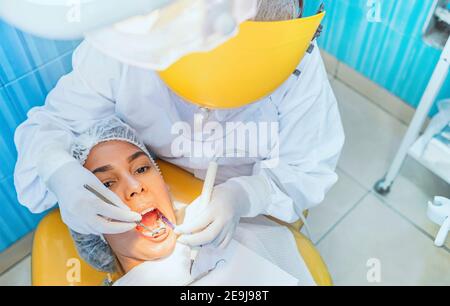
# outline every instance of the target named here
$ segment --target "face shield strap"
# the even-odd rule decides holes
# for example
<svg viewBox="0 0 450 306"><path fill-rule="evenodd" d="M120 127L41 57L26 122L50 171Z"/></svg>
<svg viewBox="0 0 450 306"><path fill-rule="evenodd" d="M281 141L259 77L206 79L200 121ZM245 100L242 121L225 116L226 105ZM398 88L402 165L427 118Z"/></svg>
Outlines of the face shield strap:
<svg viewBox="0 0 450 306"><path fill-rule="evenodd" d="M304 1L302 0L298 0L299 4L298 6L298 10L299 10L297 15L300 19L303 15L304 11Z"/></svg>
<svg viewBox="0 0 450 306"><path fill-rule="evenodd" d="M313 52L315 45L314 46L314 41L318 39L321 35L323 30L323 26L324 25L320 24L317 29L312 40L310 45L307 50L307 53L310 54ZM320 14L324 12L325 10L325 6L322 2L318 10L317 14Z"/></svg>

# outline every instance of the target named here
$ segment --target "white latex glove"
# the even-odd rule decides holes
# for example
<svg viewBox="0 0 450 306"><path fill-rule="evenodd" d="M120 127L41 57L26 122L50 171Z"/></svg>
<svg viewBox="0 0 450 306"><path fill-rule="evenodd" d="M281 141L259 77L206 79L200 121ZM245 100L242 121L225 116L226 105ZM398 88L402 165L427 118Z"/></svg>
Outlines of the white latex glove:
<svg viewBox="0 0 450 306"><path fill-rule="evenodd" d="M179 237L178 242L191 246L201 246L212 243L215 247L225 248L231 241L234 233L241 217L245 216L250 209L250 202L244 189L236 182L229 181L215 187L212 193L211 201L208 203L201 203L201 197L198 198L187 207L183 224L176 227L175 232L183 235Z"/></svg>
<svg viewBox="0 0 450 306"><path fill-rule="evenodd" d="M108 189L99 181L97 177L74 160L63 165L53 172L48 181L48 188L54 193L58 200L63 221L73 230L81 234L92 234L96 235L124 233L136 227L135 222L141 220L141 215L132 211L122 202L118 196ZM105 203L83 187L86 183L117 205L118 207Z"/></svg>

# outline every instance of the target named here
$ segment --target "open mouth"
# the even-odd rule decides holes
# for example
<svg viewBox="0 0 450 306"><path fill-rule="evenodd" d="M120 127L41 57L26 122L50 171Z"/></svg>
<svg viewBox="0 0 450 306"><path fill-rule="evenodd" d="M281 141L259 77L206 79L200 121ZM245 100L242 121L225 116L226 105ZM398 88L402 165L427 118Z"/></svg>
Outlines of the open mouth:
<svg viewBox="0 0 450 306"><path fill-rule="evenodd" d="M158 241L162 240L168 235L170 227L166 224L165 220L168 220L164 216L158 209L154 208L150 208L142 212L142 219L141 223L147 228L137 225L136 230L146 237L153 240Z"/></svg>

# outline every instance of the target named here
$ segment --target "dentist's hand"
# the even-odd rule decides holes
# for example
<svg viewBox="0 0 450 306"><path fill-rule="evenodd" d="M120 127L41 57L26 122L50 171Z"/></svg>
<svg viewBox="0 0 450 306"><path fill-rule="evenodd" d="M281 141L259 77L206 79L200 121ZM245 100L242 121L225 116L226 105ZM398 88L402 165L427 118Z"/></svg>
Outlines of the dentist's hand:
<svg viewBox="0 0 450 306"><path fill-rule="evenodd" d="M201 197L198 198L187 207L183 224L176 227L175 232L179 234L183 234L177 241L181 243L192 246L200 246L212 243L214 246L224 248L229 244L232 238L241 217L245 215L250 208L250 204L247 195L240 185L234 182L227 182L217 186L213 190L211 201L208 203L201 203Z"/></svg>
<svg viewBox="0 0 450 306"><path fill-rule="evenodd" d="M135 221L140 221L142 217L137 213L131 211L120 199L120 198L102 184L95 175L83 167L76 161L72 161L63 165L52 174L48 181L48 188L54 193L58 200L63 221L73 230L81 234L92 234L96 235L107 234L116 234L126 232L136 227ZM106 203L101 200L84 188L85 183L89 185L116 204L118 208Z"/></svg>

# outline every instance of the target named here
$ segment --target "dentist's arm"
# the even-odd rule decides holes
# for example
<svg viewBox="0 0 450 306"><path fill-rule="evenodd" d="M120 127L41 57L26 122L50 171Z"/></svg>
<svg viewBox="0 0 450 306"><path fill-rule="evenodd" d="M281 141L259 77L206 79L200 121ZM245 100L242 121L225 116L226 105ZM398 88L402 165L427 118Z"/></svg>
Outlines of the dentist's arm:
<svg viewBox="0 0 450 306"><path fill-rule="evenodd" d="M69 152L73 137L85 130L97 120L113 114L115 110L114 89L118 88L122 65L102 55L83 42L73 55L73 72L61 78L56 87L49 93L44 106L33 108L28 114L28 119L17 128L15 139L18 155L14 176L19 202L35 213L44 211L59 203L63 219L71 228L80 233L91 234L123 232L135 226L129 222L141 218L137 214L127 211L127 207L111 192L102 185L96 177L76 162ZM91 184L125 209L109 206L96 199L83 188L83 184ZM100 216L116 220L125 222L111 222Z"/></svg>
<svg viewBox="0 0 450 306"><path fill-rule="evenodd" d="M248 193L254 213L260 212L289 223L297 221L305 210L318 205L324 200L326 194L336 182L338 178L335 171L344 143L345 138L337 102L328 80L324 65L317 46L296 84L278 104L280 129L279 134L280 142L278 164L276 155L272 156L275 162L276 167L270 167L272 160L265 168L265 162L255 164L254 172L255 178L239 178L241 185ZM264 178L271 186L270 191L266 190L262 192L256 183L257 178ZM257 199L258 203L252 199Z"/></svg>
<svg viewBox="0 0 450 306"><path fill-rule="evenodd" d="M283 221L291 223L297 221L304 210L320 204L328 191L337 181L335 170L344 142L344 135L337 103L327 78L323 63L317 48L316 48L300 77L284 98L276 104L279 115L279 152L275 152L269 161L258 162L255 166L252 176L234 178L221 185L215 187L209 206L201 207L197 200L187 209L185 223L176 229L184 235L178 241L191 245L202 245L212 242L216 245L226 246L230 240L240 217L253 217L261 214L270 215Z"/></svg>

